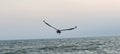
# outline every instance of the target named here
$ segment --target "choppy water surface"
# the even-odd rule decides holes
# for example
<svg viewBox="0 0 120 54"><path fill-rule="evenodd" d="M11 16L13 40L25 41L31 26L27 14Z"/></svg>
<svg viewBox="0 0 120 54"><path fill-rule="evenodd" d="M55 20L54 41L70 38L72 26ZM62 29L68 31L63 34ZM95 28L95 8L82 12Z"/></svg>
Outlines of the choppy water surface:
<svg viewBox="0 0 120 54"><path fill-rule="evenodd" d="M43 39L37 40L39 39L33 40L8 40L0 41L0 54L120 54L120 37L104 37L100 38L76 38L60 39Z"/></svg>

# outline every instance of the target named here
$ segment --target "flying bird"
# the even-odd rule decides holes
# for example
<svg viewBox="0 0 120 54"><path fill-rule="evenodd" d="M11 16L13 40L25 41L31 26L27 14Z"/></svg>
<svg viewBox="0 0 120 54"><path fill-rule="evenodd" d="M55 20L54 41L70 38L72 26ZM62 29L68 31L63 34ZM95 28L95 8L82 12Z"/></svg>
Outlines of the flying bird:
<svg viewBox="0 0 120 54"><path fill-rule="evenodd" d="M61 30L54 27L49 24L44 20L43 21L44 23L50 27L56 30L56 33L61 34L61 31L65 31L72 30L76 28L78 27L76 26L72 28L66 29L61 29Z"/></svg>

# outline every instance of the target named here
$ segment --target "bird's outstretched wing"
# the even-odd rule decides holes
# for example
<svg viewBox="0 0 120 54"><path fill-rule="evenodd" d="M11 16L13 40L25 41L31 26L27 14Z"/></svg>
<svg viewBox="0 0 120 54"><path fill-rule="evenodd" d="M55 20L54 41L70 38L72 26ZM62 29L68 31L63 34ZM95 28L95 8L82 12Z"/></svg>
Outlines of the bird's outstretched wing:
<svg viewBox="0 0 120 54"><path fill-rule="evenodd" d="M59 30L61 31L72 30L78 27L76 26L73 28L65 29Z"/></svg>
<svg viewBox="0 0 120 54"><path fill-rule="evenodd" d="M44 23L54 29L57 30L57 29L46 22L45 21L44 19L43 21Z"/></svg>

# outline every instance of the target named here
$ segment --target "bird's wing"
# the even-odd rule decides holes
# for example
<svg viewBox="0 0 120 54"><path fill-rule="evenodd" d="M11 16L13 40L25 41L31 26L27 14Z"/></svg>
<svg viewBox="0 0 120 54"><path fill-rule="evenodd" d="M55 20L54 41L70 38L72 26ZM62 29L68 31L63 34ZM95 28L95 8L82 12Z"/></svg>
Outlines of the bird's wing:
<svg viewBox="0 0 120 54"><path fill-rule="evenodd" d="M78 27L76 26L73 28L65 29L59 30L61 31L72 30Z"/></svg>
<svg viewBox="0 0 120 54"><path fill-rule="evenodd" d="M54 29L57 30L57 29L46 22L45 21L44 19L43 21L44 23Z"/></svg>

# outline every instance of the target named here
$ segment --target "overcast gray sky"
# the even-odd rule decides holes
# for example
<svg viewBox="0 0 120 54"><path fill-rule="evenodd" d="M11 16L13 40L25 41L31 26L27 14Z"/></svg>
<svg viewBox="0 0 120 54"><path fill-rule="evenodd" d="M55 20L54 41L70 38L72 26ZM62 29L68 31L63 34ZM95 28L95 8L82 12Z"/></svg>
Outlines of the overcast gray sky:
<svg viewBox="0 0 120 54"><path fill-rule="evenodd" d="M120 0L0 0L0 40L17 39L33 39L50 38L62 38L73 37L98 36L105 36L120 35ZM70 31L63 32L60 36L55 33L55 30L49 27L42 22L42 20L45 20L52 25L60 29L70 28L76 26L78 26L78 28L74 30Z"/></svg>

